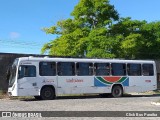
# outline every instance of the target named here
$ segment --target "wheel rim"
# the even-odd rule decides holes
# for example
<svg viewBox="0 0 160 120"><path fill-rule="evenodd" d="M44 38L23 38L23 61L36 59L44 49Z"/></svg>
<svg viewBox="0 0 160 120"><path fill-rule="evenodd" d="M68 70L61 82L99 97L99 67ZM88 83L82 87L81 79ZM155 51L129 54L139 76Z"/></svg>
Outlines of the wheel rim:
<svg viewBox="0 0 160 120"><path fill-rule="evenodd" d="M119 89L115 89L114 92L114 93L116 96L121 94L121 91Z"/></svg>
<svg viewBox="0 0 160 120"><path fill-rule="evenodd" d="M123 93L123 91L121 87L119 86L114 86L112 90L112 96L115 97L121 97Z"/></svg>
<svg viewBox="0 0 160 120"><path fill-rule="evenodd" d="M51 91L50 90L46 90L44 93L45 97L48 98L52 95Z"/></svg>

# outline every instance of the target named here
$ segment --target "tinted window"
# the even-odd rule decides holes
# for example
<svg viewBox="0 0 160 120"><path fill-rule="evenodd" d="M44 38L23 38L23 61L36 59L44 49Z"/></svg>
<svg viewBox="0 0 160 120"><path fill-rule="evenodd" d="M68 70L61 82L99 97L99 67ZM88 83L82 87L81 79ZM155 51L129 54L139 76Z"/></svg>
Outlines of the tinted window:
<svg viewBox="0 0 160 120"><path fill-rule="evenodd" d="M26 65L23 65L19 67L19 76L18 77L19 79L25 77L36 77L36 67L35 66L31 66L30 64L30 66Z"/></svg>
<svg viewBox="0 0 160 120"><path fill-rule="evenodd" d="M77 75L82 76L88 76L93 75L93 64L91 63L85 63L79 62L81 63L77 63L76 66Z"/></svg>
<svg viewBox="0 0 160 120"><path fill-rule="evenodd" d="M75 63L71 62L59 62L57 68L58 66L58 75L61 76L70 76L75 75Z"/></svg>
<svg viewBox="0 0 160 120"><path fill-rule="evenodd" d="M110 67L109 63L96 63L94 64L95 70L95 75L110 75Z"/></svg>
<svg viewBox="0 0 160 120"><path fill-rule="evenodd" d="M143 75L146 76L153 76L154 75L153 64L143 64L142 66L143 70L142 68L143 72Z"/></svg>
<svg viewBox="0 0 160 120"><path fill-rule="evenodd" d="M133 76L140 76L141 74L141 64L127 64L127 69L128 75Z"/></svg>
<svg viewBox="0 0 160 120"><path fill-rule="evenodd" d="M39 72L41 76L55 76L56 74L56 63L54 62L40 62L39 68Z"/></svg>
<svg viewBox="0 0 160 120"><path fill-rule="evenodd" d="M111 64L112 70L112 75L115 76L122 76L126 75L126 64L118 63L113 63Z"/></svg>

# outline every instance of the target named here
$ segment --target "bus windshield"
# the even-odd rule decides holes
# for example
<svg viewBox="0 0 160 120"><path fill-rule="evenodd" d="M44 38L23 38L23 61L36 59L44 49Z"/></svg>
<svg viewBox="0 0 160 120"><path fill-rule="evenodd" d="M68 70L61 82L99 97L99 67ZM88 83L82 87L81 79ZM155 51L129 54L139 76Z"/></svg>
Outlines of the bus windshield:
<svg viewBox="0 0 160 120"><path fill-rule="evenodd" d="M16 58L12 65L9 69L8 76L7 74L9 81L9 87L12 87L15 81L16 75L17 66L18 62L18 58L17 60Z"/></svg>

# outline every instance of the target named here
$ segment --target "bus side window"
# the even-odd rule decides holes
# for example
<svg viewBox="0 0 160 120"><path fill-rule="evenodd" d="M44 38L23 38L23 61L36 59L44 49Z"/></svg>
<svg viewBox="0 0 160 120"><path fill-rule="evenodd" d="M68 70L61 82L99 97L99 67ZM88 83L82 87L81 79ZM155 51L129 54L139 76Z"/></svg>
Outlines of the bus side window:
<svg viewBox="0 0 160 120"><path fill-rule="evenodd" d="M89 63L79 62L76 64L76 69L78 77L79 76L92 76L93 74L93 63Z"/></svg>
<svg viewBox="0 0 160 120"><path fill-rule="evenodd" d="M128 63L130 64L127 64L127 71L129 76L141 76L141 64L132 63Z"/></svg>
<svg viewBox="0 0 160 120"><path fill-rule="evenodd" d="M59 62L57 67L58 71L58 75L61 76L71 76L75 75L75 63L73 62Z"/></svg>
<svg viewBox="0 0 160 120"><path fill-rule="evenodd" d="M40 62L39 65L39 74L42 76L55 76L56 74L56 63L54 62Z"/></svg>
<svg viewBox="0 0 160 120"><path fill-rule="evenodd" d="M18 76L19 74L18 79L25 77L36 77L36 67L31 65L22 65L19 67Z"/></svg>
<svg viewBox="0 0 160 120"><path fill-rule="evenodd" d="M153 64L143 64L142 67L142 71L144 76L153 76L154 75Z"/></svg>
<svg viewBox="0 0 160 120"><path fill-rule="evenodd" d="M99 76L103 75L101 76L106 75L110 75L110 64L108 63L96 63L94 64L95 70L95 75L101 75Z"/></svg>
<svg viewBox="0 0 160 120"><path fill-rule="evenodd" d="M126 64L122 63L113 63L111 64L112 70L112 75L115 76L125 76L126 74Z"/></svg>

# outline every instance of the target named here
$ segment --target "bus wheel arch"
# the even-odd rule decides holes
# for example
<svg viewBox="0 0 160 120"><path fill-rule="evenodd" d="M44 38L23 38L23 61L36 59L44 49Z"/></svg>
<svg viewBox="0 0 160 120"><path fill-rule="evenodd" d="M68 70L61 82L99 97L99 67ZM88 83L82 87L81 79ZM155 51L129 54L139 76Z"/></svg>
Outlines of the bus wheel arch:
<svg viewBox="0 0 160 120"><path fill-rule="evenodd" d="M123 96L123 91L124 93L123 88L124 87L120 84L114 84L112 87L111 92L112 96L116 98L119 97Z"/></svg>
<svg viewBox="0 0 160 120"><path fill-rule="evenodd" d="M40 96L42 100L51 100L55 99L56 96L55 87L51 85L45 85L41 88L40 92Z"/></svg>

